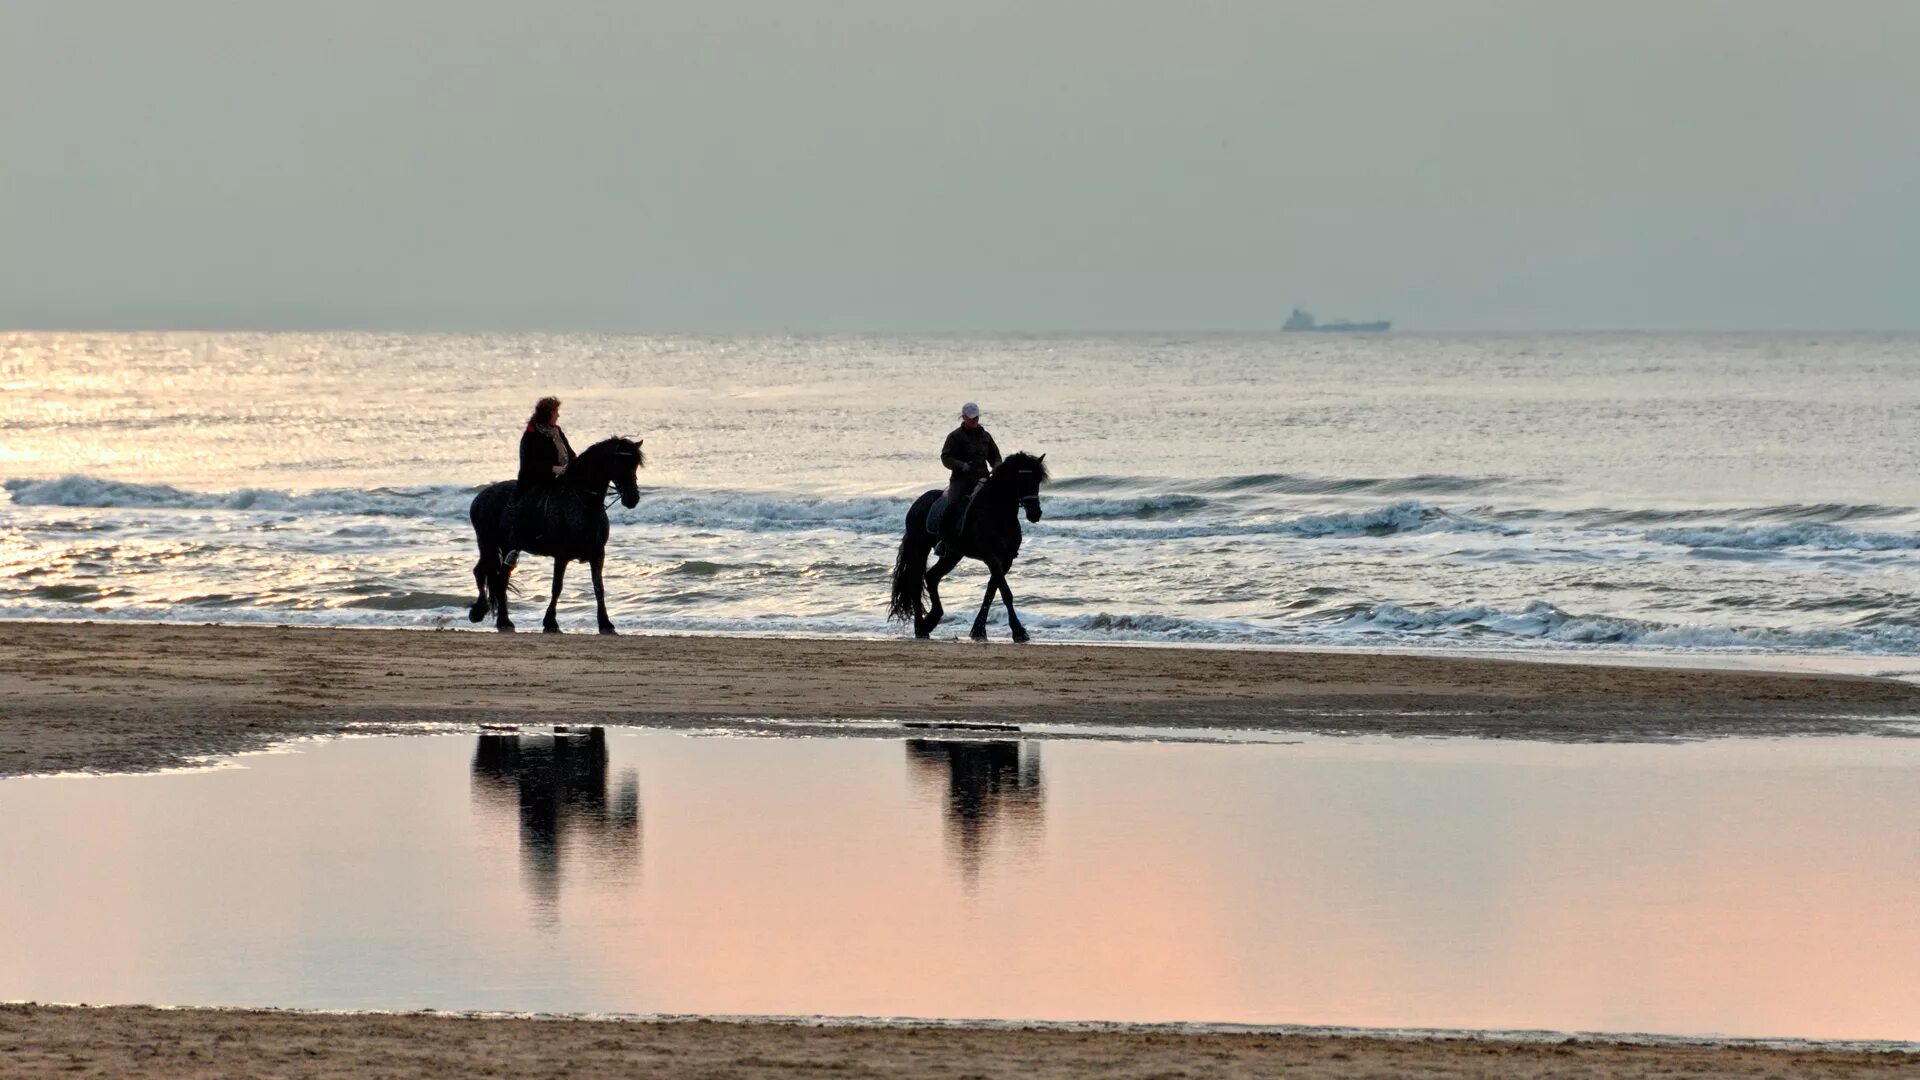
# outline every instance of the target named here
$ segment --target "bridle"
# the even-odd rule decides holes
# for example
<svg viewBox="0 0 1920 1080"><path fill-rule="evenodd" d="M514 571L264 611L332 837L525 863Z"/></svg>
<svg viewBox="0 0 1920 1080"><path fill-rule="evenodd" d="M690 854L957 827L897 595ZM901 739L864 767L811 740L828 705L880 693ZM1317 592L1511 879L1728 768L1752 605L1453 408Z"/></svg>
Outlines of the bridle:
<svg viewBox="0 0 1920 1080"><path fill-rule="evenodd" d="M603 496L603 510L609 510L623 497L618 485L610 478L606 481L612 489ZM610 455L615 458L633 458L638 456L637 451L623 450L613 450Z"/></svg>
<svg viewBox="0 0 1920 1080"><path fill-rule="evenodd" d="M1039 504L1039 493L1037 489L1031 494L1019 497L1018 502L1022 508L1038 510ZM1021 469L1021 476L1031 476L1034 471L1030 469Z"/></svg>

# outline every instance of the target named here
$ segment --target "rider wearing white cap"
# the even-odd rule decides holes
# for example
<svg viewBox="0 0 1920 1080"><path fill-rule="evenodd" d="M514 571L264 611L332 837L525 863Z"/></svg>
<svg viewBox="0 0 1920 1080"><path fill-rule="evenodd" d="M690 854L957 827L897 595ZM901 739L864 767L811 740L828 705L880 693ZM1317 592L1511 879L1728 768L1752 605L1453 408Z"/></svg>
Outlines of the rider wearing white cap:
<svg viewBox="0 0 1920 1080"><path fill-rule="evenodd" d="M960 410L961 424L947 436L941 452L941 463L950 470L950 481L946 494L948 505L955 505L970 494L978 483L986 478L990 469L999 465L1002 457L992 437L979 422L980 410L977 404L968 401Z"/></svg>

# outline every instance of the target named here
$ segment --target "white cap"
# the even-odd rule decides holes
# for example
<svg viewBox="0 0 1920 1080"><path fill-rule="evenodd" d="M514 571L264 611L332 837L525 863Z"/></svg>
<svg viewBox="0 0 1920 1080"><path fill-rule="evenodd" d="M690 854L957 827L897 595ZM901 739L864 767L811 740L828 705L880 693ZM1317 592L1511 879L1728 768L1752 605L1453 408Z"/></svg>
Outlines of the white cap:
<svg viewBox="0 0 1920 1080"><path fill-rule="evenodd" d="M969 419L977 419L980 414L979 406L973 402L967 402L962 407L960 411L961 417Z"/></svg>

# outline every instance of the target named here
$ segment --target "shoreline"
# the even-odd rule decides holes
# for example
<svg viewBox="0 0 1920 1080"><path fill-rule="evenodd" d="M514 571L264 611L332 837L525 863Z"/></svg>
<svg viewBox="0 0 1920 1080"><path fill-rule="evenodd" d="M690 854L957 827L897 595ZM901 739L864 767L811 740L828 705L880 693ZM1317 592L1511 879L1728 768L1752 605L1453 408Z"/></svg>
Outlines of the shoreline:
<svg viewBox="0 0 1920 1080"><path fill-rule="evenodd" d="M550 635L369 629L0 621L0 775L155 770L312 736L417 731L428 725L492 722L677 727L763 720L812 721L823 733L845 720L938 720L1403 736L1447 736L1573 742L1827 735L1920 736L1920 683L1858 675L1371 652L857 640L824 638Z"/></svg>
<svg viewBox="0 0 1920 1080"><path fill-rule="evenodd" d="M1913 1049L1728 1041L1696 1043L1673 1039L1527 1033L1375 1032L1309 1028L1195 1032L1180 1025L995 1025L931 1022L818 1022L800 1018L651 1018L419 1013L340 1013L263 1009L171 1008L0 1003L0 1042L10 1076L28 1080L51 1076L185 1077L239 1070L291 1078L467 1076L480 1060L498 1074L784 1076L834 1072L906 1078L1019 1074L1033 1077L1177 1075L1334 1077L1392 1075L1547 1077L1564 1075L1750 1077L1805 1075L1843 1077L1911 1074Z"/></svg>
<svg viewBox="0 0 1920 1080"><path fill-rule="evenodd" d="M1038 635L1031 644L1052 647L1392 656L1541 663L1604 667L1659 667L1703 671L1749 671L1765 673L1845 675L1920 681L1920 654L1773 651L1730 647L1692 651L1641 646L1516 644L1501 646L1420 645L1381 643L1356 639L1348 645L1337 642L1278 642L1141 638L1066 638ZM470 624L464 615L441 626L241 620L144 618L115 616L44 617L37 615L0 615L0 625L111 626L253 630L304 630L365 632L494 634L490 626ZM883 633L844 631L653 629L642 626L622 626L617 636L639 638L677 638L722 640L875 643L910 643L904 631ZM967 645L964 620L949 618L935 643ZM563 636L596 637L587 622L567 623ZM994 624L992 644L1007 644L1004 625ZM523 620L517 633L539 635L537 626Z"/></svg>

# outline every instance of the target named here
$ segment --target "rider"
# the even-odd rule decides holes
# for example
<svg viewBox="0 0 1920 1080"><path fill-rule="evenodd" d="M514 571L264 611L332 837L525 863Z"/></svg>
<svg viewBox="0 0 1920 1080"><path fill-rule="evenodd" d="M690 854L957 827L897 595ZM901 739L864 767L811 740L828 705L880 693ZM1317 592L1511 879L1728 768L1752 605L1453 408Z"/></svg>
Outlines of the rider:
<svg viewBox="0 0 1920 1080"><path fill-rule="evenodd" d="M941 520L947 508L961 506L987 476L990 470L1001 463L1002 457L992 437L980 423L980 409L975 402L966 402L960 410L960 425L947 436L941 452L941 463L950 470L950 481L942 500L935 504L930 515L929 528L938 535Z"/></svg>
<svg viewBox="0 0 1920 1080"><path fill-rule="evenodd" d="M509 502L508 509L510 544L516 551L525 545L520 541L533 538L523 533L519 510L525 498L542 498L555 487L575 455L558 421L560 398L549 396L538 401L522 435L519 448L519 470L513 498ZM524 523L526 527L537 529L539 518L529 517Z"/></svg>

